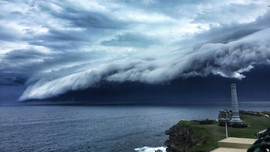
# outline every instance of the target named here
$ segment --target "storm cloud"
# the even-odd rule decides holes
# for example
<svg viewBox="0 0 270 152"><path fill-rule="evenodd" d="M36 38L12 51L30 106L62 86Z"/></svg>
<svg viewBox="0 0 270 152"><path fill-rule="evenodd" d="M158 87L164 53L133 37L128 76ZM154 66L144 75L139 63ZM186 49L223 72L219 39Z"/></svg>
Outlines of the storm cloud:
<svg viewBox="0 0 270 152"><path fill-rule="evenodd" d="M97 86L100 81L115 82L131 81L154 84L169 81L180 78L214 75L230 78L241 79L245 78L245 73L261 65L270 64L270 12L267 1L231 1L221 2L208 0L204 1L177 1L173 2L145 0L137 1L109 1L105 0L87 1L82 0L74 2L70 1L13 1L0 1L0 76L2 85L13 85L17 83L25 83L26 89L19 100L50 98L73 90L84 89Z"/></svg>

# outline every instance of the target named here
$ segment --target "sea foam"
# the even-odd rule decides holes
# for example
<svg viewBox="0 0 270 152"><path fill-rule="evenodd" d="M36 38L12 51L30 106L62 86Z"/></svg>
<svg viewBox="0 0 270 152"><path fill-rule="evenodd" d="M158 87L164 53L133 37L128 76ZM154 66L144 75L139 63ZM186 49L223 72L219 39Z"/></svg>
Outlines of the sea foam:
<svg viewBox="0 0 270 152"><path fill-rule="evenodd" d="M138 152L154 152L158 150L161 150L162 152L166 152L166 147L151 147L146 146L139 148L135 148L135 151Z"/></svg>

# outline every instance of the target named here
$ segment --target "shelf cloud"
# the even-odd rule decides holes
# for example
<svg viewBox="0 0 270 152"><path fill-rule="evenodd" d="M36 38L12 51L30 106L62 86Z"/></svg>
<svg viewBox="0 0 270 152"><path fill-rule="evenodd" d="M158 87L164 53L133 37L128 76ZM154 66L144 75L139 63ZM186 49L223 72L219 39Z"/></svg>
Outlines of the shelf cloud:
<svg viewBox="0 0 270 152"><path fill-rule="evenodd" d="M178 78L203 77L213 74L228 78L245 79L245 73L257 66L270 63L270 12L267 1L229 1L219 2L210 0L193 2L185 1L177 1L173 2L144 0L134 2L124 1L110 1L104 0L86 1L82 0L74 2L70 1L15 1L0 1L0 76L2 85L24 84L26 88L19 100L42 99L53 97L74 90L85 89L91 87L97 87L101 81L114 82L121 82L130 81L154 84L173 80Z"/></svg>

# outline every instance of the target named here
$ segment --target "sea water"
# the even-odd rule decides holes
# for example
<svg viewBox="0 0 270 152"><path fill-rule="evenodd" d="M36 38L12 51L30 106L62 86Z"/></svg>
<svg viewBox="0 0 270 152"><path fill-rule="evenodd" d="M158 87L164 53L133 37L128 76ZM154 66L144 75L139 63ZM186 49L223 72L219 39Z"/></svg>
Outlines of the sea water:
<svg viewBox="0 0 270 152"><path fill-rule="evenodd" d="M135 152L135 150L139 152L150 152L157 149L165 150L164 143L167 138L164 132L180 120L205 119L216 119L220 109L229 108L229 104L214 104L209 103L205 104L194 104L178 106L89 106L10 106L4 106L0 107L0 152L45 151L79 151L102 152ZM247 103L240 103L240 109L260 111L269 110L270 102L251 102Z"/></svg>

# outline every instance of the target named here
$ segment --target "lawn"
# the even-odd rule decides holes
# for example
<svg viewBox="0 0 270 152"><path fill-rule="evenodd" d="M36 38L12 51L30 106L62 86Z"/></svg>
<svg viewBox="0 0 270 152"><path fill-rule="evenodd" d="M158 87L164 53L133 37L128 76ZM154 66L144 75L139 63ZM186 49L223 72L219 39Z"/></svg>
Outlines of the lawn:
<svg viewBox="0 0 270 152"><path fill-rule="evenodd" d="M266 129L270 127L270 119L266 117L255 116L251 115L245 115L241 114L240 116L244 123L248 124L248 128L233 128L229 127L228 129L229 137L233 137L250 138L257 138L256 133L262 130ZM202 144L193 148L192 147L192 151L208 151L214 149L218 147L218 145L217 141L218 141L225 138L225 127L222 127L218 126L218 122L214 124L210 125L193 125L193 127L198 128L203 128L206 130L205 133L208 137L208 140L207 140Z"/></svg>

